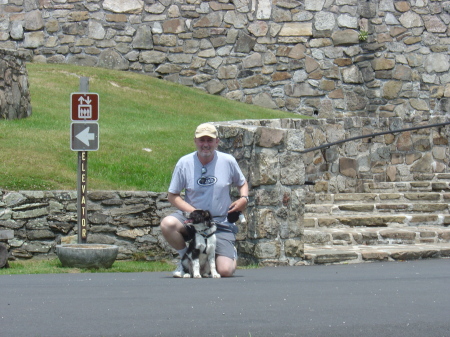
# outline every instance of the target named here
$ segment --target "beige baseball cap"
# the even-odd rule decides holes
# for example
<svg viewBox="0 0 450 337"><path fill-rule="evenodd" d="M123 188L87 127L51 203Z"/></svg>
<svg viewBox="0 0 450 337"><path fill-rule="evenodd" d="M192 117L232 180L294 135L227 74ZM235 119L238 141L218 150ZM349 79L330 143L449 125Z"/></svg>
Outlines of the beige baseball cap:
<svg viewBox="0 0 450 337"><path fill-rule="evenodd" d="M199 138L204 136L208 136L212 138L217 138L218 136L217 130L214 125L213 125L209 123L205 123L198 126L195 132L195 138Z"/></svg>

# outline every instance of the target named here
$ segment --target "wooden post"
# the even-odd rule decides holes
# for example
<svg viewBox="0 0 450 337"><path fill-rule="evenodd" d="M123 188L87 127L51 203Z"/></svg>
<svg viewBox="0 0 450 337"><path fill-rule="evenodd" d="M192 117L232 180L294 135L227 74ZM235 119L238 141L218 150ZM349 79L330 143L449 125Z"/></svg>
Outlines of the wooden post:
<svg viewBox="0 0 450 337"><path fill-rule="evenodd" d="M78 242L79 244L87 242L87 226L88 222L87 215L87 165L88 151L78 151L78 157L77 180L77 212L78 234ZM89 92L89 77L80 77L80 93Z"/></svg>

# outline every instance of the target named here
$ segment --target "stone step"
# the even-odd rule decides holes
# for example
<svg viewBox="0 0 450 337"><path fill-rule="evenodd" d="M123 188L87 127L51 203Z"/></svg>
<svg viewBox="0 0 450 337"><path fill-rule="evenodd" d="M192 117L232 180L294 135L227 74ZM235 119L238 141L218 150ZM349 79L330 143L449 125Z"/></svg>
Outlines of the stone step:
<svg viewBox="0 0 450 337"><path fill-rule="evenodd" d="M305 205L304 224L305 264L358 263L376 261L390 261L450 257L450 174L424 175L415 181L409 182L380 182L364 184L364 193L346 193L332 194L310 193L309 199L313 201Z"/></svg>
<svg viewBox="0 0 450 337"><path fill-rule="evenodd" d="M309 214L304 214L304 230L325 227L386 227L431 226L439 226L443 227L450 226L450 214L424 214L420 213L398 214L387 214L383 213L373 214L364 213L359 215L352 214L348 215L336 214L337 215L321 214L317 215Z"/></svg>
<svg viewBox="0 0 450 337"><path fill-rule="evenodd" d="M392 214L399 213L429 213L450 214L450 204L446 202L440 203L427 203L429 202L417 203L396 202L392 203L360 203L352 204L352 203L336 205L337 204L305 204L305 216L310 217L317 215L323 215L361 213L384 214L388 213Z"/></svg>
<svg viewBox="0 0 450 337"><path fill-rule="evenodd" d="M441 191L450 192L450 181L447 179L438 179L434 181L423 181L401 182L372 182L363 184L363 188L364 192L371 193L382 193L405 192L424 192Z"/></svg>
<svg viewBox="0 0 450 337"><path fill-rule="evenodd" d="M350 203L354 204L363 203L376 203L383 204L390 203L388 204L397 203L422 203L426 202L441 203L450 203L450 192L408 192L402 193L398 192L388 193L380 193L350 193L328 194L315 194L313 201L305 206L327 204L335 204L337 205Z"/></svg>
<svg viewBox="0 0 450 337"><path fill-rule="evenodd" d="M330 228L304 229L303 239L305 244L311 247L328 246L349 246L368 245L372 246L379 245L390 245L409 244L407 245L423 244L450 243L450 227L416 226L392 228Z"/></svg>
<svg viewBox="0 0 450 337"><path fill-rule="evenodd" d="M436 243L434 244L416 244L410 245L406 244L394 245L384 245L368 246L364 245L342 246L324 246L318 247L305 244L305 264L311 265L318 264L342 264L383 261L400 261L433 258L450 258L450 243Z"/></svg>

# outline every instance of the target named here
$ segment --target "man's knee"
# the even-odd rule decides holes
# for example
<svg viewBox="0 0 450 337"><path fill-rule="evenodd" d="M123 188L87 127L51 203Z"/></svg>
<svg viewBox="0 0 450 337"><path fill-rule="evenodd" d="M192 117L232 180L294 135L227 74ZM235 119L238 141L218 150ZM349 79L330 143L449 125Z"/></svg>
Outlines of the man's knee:
<svg viewBox="0 0 450 337"><path fill-rule="evenodd" d="M182 227L182 225L177 218L176 218L172 216L168 216L162 219L160 226L162 231L168 233L166 232L180 231Z"/></svg>
<svg viewBox="0 0 450 337"><path fill-rule="evenodd" d="M161 222L160 226L162 234L166 240L169 244L171 246L177 250L180 250L186 247L184 236L186 235L186 230L183 224L175 217L171 216L166 216Z"/></svg>
<svg viewBox="0 0 450 337"><path fill-rule="evenodd" d="M216 267L217 271L221 276L222 277L229 277L233 276L236 269L236 261L232 259L222 256L218 256L216 259Z"/></svg>
<svg viewBox="0 0 450 337"><path fill-rule="evenodd" d="M221 276L222 277L232 277L234 275L235 269L231 267L219 267L217 271Z"/></svg>

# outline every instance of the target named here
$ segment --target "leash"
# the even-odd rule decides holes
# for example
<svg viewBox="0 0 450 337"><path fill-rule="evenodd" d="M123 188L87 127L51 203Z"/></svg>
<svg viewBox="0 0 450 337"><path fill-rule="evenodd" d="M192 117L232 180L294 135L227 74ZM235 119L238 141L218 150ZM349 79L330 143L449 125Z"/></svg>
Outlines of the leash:
<svg viewBox="0 0 450 337"><path fill-rule="evenodd" d="M200 235L206 239L210 237L215 234L216 230L217 229L212 230L210 227L209 229L205 230L202 232L196 232ZM216 226L217 224L215 222L211 222Z"/></svg>
<svg viewBox="0 0 450 337"><path fill-rule="evenodd" d="M216 224L214 221L210 223L215 227L207 229L201 232L196 232L196 234L199 234L202 238L204 242L205 247L203 251L203 253L206 253L206 249L208 245L208 239L214 235L216 231Z"/></svg>

